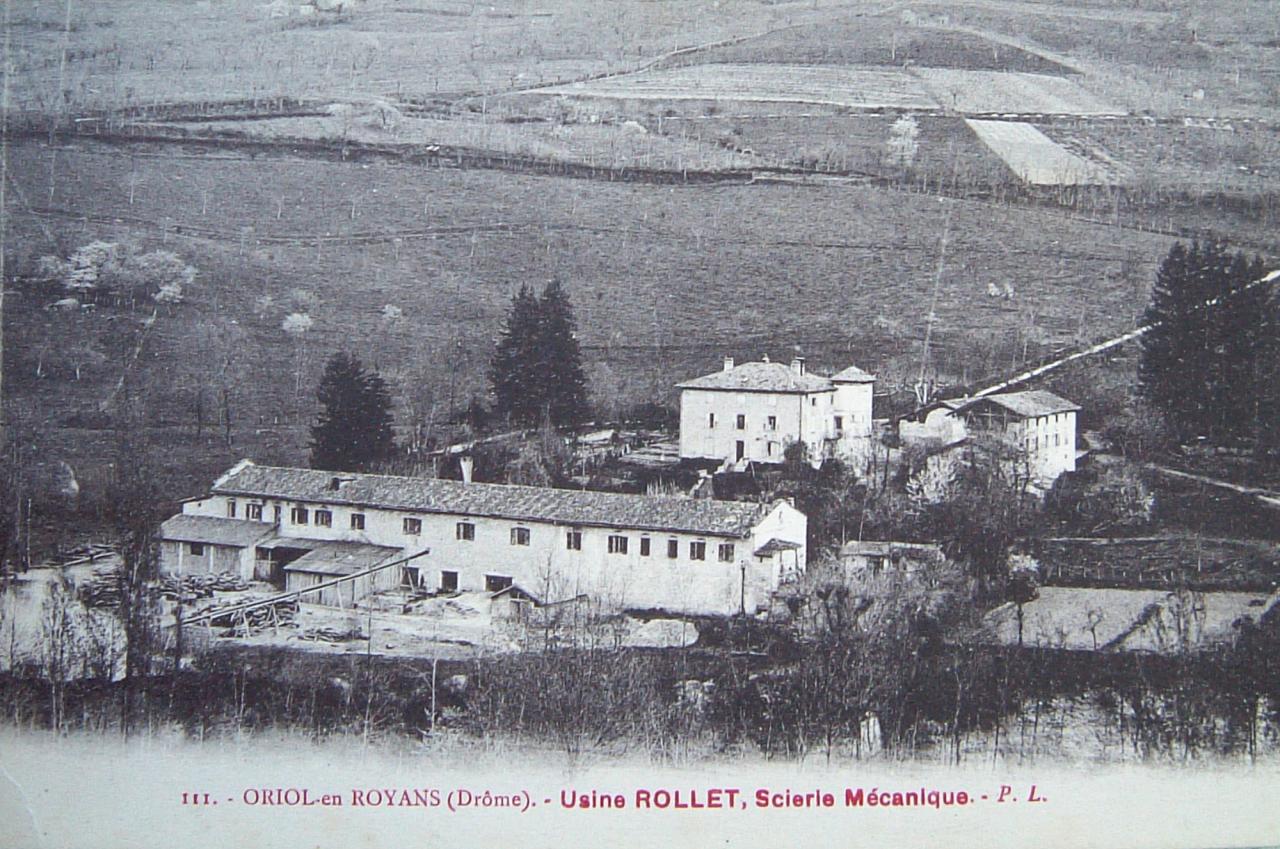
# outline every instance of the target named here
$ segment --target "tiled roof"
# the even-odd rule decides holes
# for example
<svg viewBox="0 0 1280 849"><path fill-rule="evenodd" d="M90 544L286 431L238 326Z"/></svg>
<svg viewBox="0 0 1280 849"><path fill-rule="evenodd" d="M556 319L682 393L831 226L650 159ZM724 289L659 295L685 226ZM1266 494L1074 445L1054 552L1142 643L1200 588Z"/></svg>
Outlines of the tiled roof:
<svg viewBox="0 0 1280 849"><path fill-rule="evenodd" d="M875 376L862 370L855 366L850 366L830 377L833 382L855 382L859 383L872 382L876 380Z"/></svg>
<svg viewBox="0 0 1280 849"><path fill-rule="evenodd" d="M784 551L796 550L801 548L800 544L791 541L772 538L754 551L754 555L760 557L771 556L776 553Z"/></svg>
<svg viewBox="0 0 1280 849"><path fill-rule="evenodd" d="M325 542L283 567L285 571L292 571L331 575L348 575L379 564L399 555L401 550L396 548L359 543L340 541Z"/></svg>
<svg viewBox="0 0 1280 849"><path fill-rule="evenodd" d="M1043 390L1029 390L1019 392L996 394L970 399L965 399L959 409L967 409L983 402L990 402L1023 417L1035 417L1080 410L1079 406L1050 392Z"/></svg>
<svg viewBox="0 0 1280 849"><path fill-rule="evenodd" d="M798 373L786 364L770 362L747 362L729 369L702 376L676 385L682 389L705 389L753 392L808 393L830 391L835 387L830 378L808 373Z"/></svg>
<svg viewBox="0 0 1280 849"><path fill-rule="evenodd" d="M664 496L636 495L381 475L335 473L307 469L260 466L244 460L216 481L212 491L218 494L252 496L313 503L347 504L406 511L481 516L572 525L613 527L642 530L671 531L735 537L745 536L772 509L766 504ZM339 481L338 489L330 487L335 479Z"/></svg>
<svg viewBox="0 0 1280 849"><path fill-rule="evenodd" d="M160 539L171 541L194 542L243 548L254 544L275 531L271 524L236 519L181 514L173 516L161 524Z"/></svg>

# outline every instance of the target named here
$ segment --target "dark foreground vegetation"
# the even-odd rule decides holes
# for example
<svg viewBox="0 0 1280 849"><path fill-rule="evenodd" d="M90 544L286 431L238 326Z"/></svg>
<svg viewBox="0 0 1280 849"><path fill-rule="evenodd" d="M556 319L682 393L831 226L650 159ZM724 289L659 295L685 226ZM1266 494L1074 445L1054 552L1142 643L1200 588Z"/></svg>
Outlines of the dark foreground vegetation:
<svg viewBox="0 0 1280 849"><path fill-rule="evenodd" d="M942 639L933 620L920 615L888 619L873 629L846 628L805 643L748 621L704 628L701 644L686 650L627 650L611 645L603 632L593 632L577 647L456 661L394 660L363 654L336 656L276 649L208 649L176 673L162 668L122 683L93 677L58 685L38 666L0 676L0 701L5 721L19 727L143 735L177 725L192 740L246 732L283 732L317 742L333 737L432 742L433 738L481 739L560 751L570 759L583 755L635 755L663 760L755 754L772 757L875 755L912 760L1077 756L1172 761L1218 756L1255 758L1280 726L1280 645L1272 629L1242 629L1234 645L1206 652L1156 655L1000 649Z"/></svg>

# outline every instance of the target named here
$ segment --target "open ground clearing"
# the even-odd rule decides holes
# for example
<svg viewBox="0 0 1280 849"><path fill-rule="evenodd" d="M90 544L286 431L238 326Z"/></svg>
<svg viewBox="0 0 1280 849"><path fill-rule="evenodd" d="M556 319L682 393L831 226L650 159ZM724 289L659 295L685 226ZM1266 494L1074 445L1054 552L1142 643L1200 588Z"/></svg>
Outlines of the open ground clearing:
<svg viewBox="0 0 1280 849"><path fill-rule="evenodd" d="M1249 195L1278 192L1280 186L1280 128L1233 123L1114 121L1100 122L1080 121L1037 125L1046 135L1069 150L1078 151L1092 158L1122 163L1128 171L1128 182L1200 190L1213 190Z"/></svg>
<svg viewBox="0 0 1280 849"><path fill-rule="evenodd" d="M748 169L760 162L754 157L721 146L709 145L679 133L654 133L638 123L577 122L565 124L536 121L510 122L467 115L451 119L400 118L392 128L364 122L354 123L345 117L268 119L257 121L217 121L186 125L186 129L201 135L235 133L264 139L281 138L288 139L345 140L376 144L413 145L438 145L494 152L542 160L618 168L711 171Z"/></svg>
<svg viewBox="0 0 1280 849"><path fill-rule="evenodd" d="M1113 181L1102 167L1061 147L1034 126L1026 123L983 120L968 120L967 124L990 149L997 153L1023 181L1037 185L1091 185L1108 184Z"/></svg>
<svg viewBox="0 0 1280 849"><path fill-rule="evenodd" d="M672 63L769 63L784 64L905 67L909 66L1057 74L1073 73L1072 69L1023 49L1005 45L972 33L959 32L942 27L916 26L904 20L905 15L887 14L875 17L865 16L792 26L732 44L692 51L668 61Z"/></svg>
<svg viewBox="0 0 1280 849"><path fill-rule="evenodd" d="M847 67L764 64L709 64L642 72L541 89L536 92L584 97L670 101L689 100L725 102L800 103L865 108L891 107L930 110L937 105L914 78L902 71Z"/></svg>
<svg viewBox="0 0 1280 849"><path fill-rule="evenodd" d="M271 4L250 0L189 3L178 0L113 0L73 6L67 67L61 88L59 79L65 9L49 4L24 4L13 16L17 70L23 81L13 100L18 108L73 110L173 101L283 95L333 97L403 95L424 98L542 84L627 69L676 48L766 31L787 12L754 3L746 16L738 9L694 8L679 2L642 3L631 0L601 5L590 0L545 0L478 5L427 0L364 0L346 14L272 17ZM68 91L66 104L57 94Z"/></svg>
<svg viewBox="0 0 1280 849"><path fill-rule="evenodd" d="M1016 113L1023 114L1113 115L1125 113L1125 108L1088 92L1073 80L1048 75L941 69L917 69L917 73L936 100L949 109L966 114Z"/></svg>

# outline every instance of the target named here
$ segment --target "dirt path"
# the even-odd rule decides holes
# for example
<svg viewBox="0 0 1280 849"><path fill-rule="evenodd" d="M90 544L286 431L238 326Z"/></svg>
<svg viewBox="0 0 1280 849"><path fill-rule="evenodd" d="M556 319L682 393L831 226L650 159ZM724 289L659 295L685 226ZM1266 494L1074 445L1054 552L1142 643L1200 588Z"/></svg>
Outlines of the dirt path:
<svg viewBox="0 0 1280 849"><path fill-rule="evenodd" d="M1263 488L1247 486L1195 473L1188 472L1153 463L1145 463L1144 467L1168 477L1191 481L1221 489L1232 491L1238 494L1253 497L1268 507L1280 510L1280 494Z"/></svg>

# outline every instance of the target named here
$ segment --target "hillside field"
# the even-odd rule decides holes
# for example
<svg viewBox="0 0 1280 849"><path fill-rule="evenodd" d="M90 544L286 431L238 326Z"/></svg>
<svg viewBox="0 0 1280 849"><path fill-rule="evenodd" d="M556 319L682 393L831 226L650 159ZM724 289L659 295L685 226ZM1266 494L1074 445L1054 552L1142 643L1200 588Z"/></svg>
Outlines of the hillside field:
<svg viewBox="0 0 1280 849"><path fill-rule="evenodd" d="M219 369L230 338L237 419L241 426L291 426L309 420L312 389L328 354L351 349L393 380L402 416L410 399L420 408L435 403L438 419L484 393L487 359L513 291L557 277L566 284L577 315L595 398L606 412L648 399L672 400L675 382L714 368L722 355L787 357L798 346L818 368L856 363L892 381L916 369L944 224L950 216L948 254L937 295L933 363L944 375L1001 369L1023 343L1038 349L1129 327L1144 305L1154 268L1171 243L1165 237L1063 221L1051 215L864 187L762 184L661 187L394 164L84 146L58 150L53 202L41 214L19 210L11 223L19 265L99 239L176 250L200 271L185 304L160 311L141 366L159 392L157 416L189 427L194 415L191 387ZM120 374L120 322L109 310L73 320L14 297L6 313L11 397L57 423L72 412L96 409ZM106 356L88 365L79 381L50 352L44 378L34 378L36 353L61 334L102 339ZM49 149L26 143L12 151L21 196L36 209L48 198ZM281 330L283 317L304 310L315 322L301 342ZM1013 286L1012 300L986 295L989 283ZM402 316L388 321L384 308L397 306Z"/></svg>

